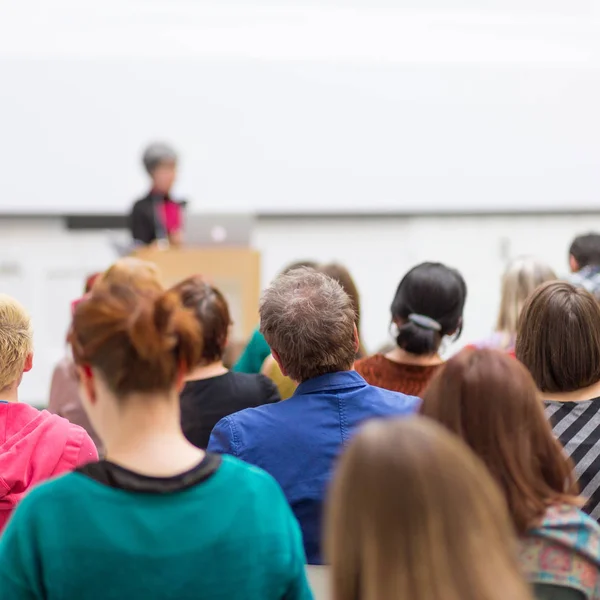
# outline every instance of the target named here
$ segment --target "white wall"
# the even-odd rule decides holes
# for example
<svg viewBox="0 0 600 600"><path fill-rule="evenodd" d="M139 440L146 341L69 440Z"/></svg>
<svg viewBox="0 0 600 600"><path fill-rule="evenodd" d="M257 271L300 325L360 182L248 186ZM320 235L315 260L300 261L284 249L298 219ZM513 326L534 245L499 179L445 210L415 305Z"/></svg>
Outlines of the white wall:
<svg viewBox="0 0 600 600"><path fill-rule="evenodd" d="M534 254L545 258L559 274L567 273L567 252L571 240L576 234L594 229L600 231L600 215L564 216L514 216L501 217L488 216L339 219L259 220L253 237L254 246L263 253L263 286L287 263L304 258L326 261L336 260L348 266L353 273L362 296L363 316L363 337L368 349L373 351L388 339L389 305L400 277L413 265L424 260L440 260L461 270L469 287L464 334L458 346L486 335L493 326L498 303L499 279L508 258L524 254ZM36 333L36 357L34 371L25 377L22 388L22 399L36 403L45 401L53 364L63 355L71 301L80 296L83 279L90 272L106 268L115 256L108 233L76 233L63 231L59 220L0 221L0 291L17 296L32 312Z"/></svg>
<svg viewBox="0 0 600 600"><path fill-rule="evenodd" d="M595 158L600 155L600 34L599 3L582 0L330 0L105 0L91 3L72 0L0 0L11 9L0 12L0 132L0 162L11 175L3 181L2 214L124 213L147 185L139 160L144 145L157 138L169 140L182 155L175 195L190 200L194 210L248 212L263 214L508 212L522 210L594 210L600 175Z"/></svg>

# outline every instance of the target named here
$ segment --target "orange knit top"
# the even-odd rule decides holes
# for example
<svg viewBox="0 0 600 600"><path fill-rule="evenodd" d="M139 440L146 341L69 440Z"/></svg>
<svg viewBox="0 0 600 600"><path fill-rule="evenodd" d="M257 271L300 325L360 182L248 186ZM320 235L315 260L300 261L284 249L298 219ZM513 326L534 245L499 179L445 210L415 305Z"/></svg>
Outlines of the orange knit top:
<svg viewBox="0 0 600 600"><path fill-rule="evenodd" d="M404 393L409 395L420 396L424 391L432 378L442 365L431 365L427 366L406 364L395 362L387 358L382 354L378 354L359 360L355 364L355 369L369 384L390 390Z"/></svg>

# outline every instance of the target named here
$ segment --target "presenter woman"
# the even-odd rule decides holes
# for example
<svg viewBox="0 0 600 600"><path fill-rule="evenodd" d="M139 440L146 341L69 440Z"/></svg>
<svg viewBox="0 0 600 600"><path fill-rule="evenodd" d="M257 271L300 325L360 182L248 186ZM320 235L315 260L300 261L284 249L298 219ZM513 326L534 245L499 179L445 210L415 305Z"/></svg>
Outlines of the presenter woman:
<svg viewBox="0 0 600 600"><path fill-rule="evenodd" d="M155 243L161 243L176 246L182 245L182 205L171 198L170 193L176 176L177 164L177 154L171 147L163 143L152 143L145 151L143 157L143 164L151 179L152 186L150 191L146 196L135 203L130 216L130 227L133 239L140 244L149 245Z"/></svg>

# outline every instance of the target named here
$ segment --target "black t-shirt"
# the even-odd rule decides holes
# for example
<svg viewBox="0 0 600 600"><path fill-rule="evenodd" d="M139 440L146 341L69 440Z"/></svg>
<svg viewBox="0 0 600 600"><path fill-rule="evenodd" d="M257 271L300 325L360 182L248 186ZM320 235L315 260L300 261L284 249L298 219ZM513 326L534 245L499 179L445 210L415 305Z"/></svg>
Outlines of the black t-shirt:
<svg viewBox="0 0 600 600"><path fill-rule="evenodd" d="M277 388L273 382L263 375L232 372L206 379L187 382L180 397L182 429L187 439L196 446L203 449L207 447L212 429L223 418L246 408L255 407L280 401L280 397Z"/></svg>

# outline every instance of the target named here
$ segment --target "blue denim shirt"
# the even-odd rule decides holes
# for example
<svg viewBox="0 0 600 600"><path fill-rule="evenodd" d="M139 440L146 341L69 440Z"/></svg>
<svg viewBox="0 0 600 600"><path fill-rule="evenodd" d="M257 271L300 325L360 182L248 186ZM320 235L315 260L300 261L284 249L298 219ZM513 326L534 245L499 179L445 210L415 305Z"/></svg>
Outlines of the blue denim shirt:
<svg viewBox="0 0 600 600"><path fill-rule="evenodd" d="M214 428L208 446L209 451L233 455L270 473L280 484L301 526L308 564L321 564L321 518L323 501L336 459L343 447L361 423L371 418L415 414L421 401L417 398L371 386L356 371L346 371L321 376L301 383L291 398L282 402L244 410L222 419Z"/></svg>

